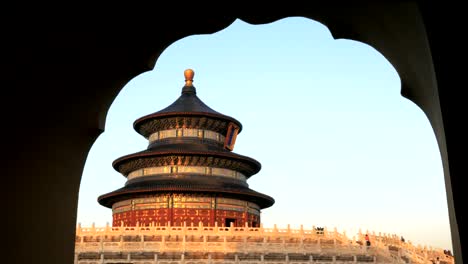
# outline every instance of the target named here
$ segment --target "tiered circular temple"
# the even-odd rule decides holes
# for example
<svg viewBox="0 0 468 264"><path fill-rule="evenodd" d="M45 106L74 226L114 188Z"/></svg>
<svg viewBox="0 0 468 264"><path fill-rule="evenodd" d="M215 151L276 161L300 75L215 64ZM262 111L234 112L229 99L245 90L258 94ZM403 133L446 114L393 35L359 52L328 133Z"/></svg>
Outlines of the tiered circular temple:
<svg viewBox="0 0 468 264"><path fill-rule="evenodd" d="M261 166L258 161L232 152L237 135L242 129L241 123L234 118L218 113L203 103L197 96L193 81L194 72L189 69L184 72L186 82L181 95L174 103L162 110L140 118L134 122L134 127L137 132L149 140L148 148L143 151L124 156L114 161L113 167L128 179L124 187L99 197L98 202L102 205L113 209L113 226L147 226L151 225L160 226L169 224L173 226L197 225L201 222L205 226L242 226L246 224L255 227L260 225L260 210L271 206L274 202L273 198L250 189L247 183L248 178L259 172Z"/></svg>

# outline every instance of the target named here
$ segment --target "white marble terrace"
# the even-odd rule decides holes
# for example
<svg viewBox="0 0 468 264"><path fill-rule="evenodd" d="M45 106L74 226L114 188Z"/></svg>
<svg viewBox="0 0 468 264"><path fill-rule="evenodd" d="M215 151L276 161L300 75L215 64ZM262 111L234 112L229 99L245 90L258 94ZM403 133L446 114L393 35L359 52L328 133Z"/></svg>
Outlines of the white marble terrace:
<svg viewBox="0 0 468 264"><path fill-rule="evenodd" d="M208 227L200 225L198 226L160 226L112 227L108 225L104 227L82 227L78 225L76 232L75 255L75 264L119 263L124 264L168 264L249 263L253 264L260 263L399 263L430 263L450 264L454 263L453 257L443 254L445 250L413 245L410 241L404 242L396 235L367 232L372 246L365 246L364 233L360 231L357 237L348 238L346 234L324 228L313 227L309 229L278 228L248 227Z"/></svg>

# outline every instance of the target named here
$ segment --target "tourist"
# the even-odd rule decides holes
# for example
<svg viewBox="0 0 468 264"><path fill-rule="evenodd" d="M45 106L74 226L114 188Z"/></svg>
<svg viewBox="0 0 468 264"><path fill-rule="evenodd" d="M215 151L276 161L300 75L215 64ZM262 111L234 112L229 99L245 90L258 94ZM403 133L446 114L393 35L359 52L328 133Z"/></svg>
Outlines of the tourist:
<svg viewBox="0 0 468 264"><path fill-rule="evenodd" d="M371 245L370 240L368 234L365 235L366 245L369 247Z"/></svg>

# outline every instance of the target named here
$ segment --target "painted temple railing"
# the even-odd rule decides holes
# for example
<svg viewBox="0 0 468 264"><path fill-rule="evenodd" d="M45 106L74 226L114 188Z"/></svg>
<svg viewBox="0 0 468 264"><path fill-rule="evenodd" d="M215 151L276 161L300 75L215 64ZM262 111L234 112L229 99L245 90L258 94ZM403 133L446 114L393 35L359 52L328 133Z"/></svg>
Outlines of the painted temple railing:
<svg viewBox="0 0 468 264"><path fill-rule="evenodd" d="M80 263L105 263L103 253L108 252L119 252L129 257L132 252L140 252L140 254L153 253L155 258L160 254L172 254L177 251L182 256L195 252L201 254L208 254L210 259L212 254L235 254L236 263L242 263L238 256L257 254L261 264L267 261L263 257L275 254L279 254L287 259L290 254L302 255L307 257L307 261L293 263L311 263L315 257L316 262L323 257L322 263L353 262L396 263L434 263L439 258L439 264L450 264L454 263L453 257L445 254L444 250L412 245L410 241L404 242L396 235L368 233L372 246L366 246L363 232L359 232L357 237L348 238L345 233L338 232L335 227L332 231L325 228L312 227L312 229L304 229L301 225L300 229L277 228L276 224L273 228L255 227L235 227L199 226L142 226L98 227L92 226L85 229L79 225L76 230L75 255L86 254L94 252L99 255L101 262L79 262ZM125 262L129 263L154 263L152 262ZM78 259L74 262L78 263Z"/></svg>

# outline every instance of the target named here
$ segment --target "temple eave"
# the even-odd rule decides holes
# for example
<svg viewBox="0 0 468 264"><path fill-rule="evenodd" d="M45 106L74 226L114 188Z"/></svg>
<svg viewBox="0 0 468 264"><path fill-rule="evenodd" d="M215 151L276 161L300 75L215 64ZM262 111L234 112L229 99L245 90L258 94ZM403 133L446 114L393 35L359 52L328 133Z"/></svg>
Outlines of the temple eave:
<svg viewBox="0 0 468 264"><path fill-rule="evenodd" d="M98 199L99 204L106 207L111 208L114 203L129 198L129 199L134 198L137 196L149 196L157 194L172 193L196 193L205 194L213 196L230 197L239 197L255 203L259 205L261 209L267 208L273 205L275 201L272 197L249 189L240 190L236 190L208 188L188 186L183 187L181 186L169 186L167 187L160 187L133 189L134 190L124 188L99 196Z"/></svg>
<svg viewBox="0 0 468 264"><path fill-rule="evenodd" d="M189 118L194 120L191 123L191 127L197 127L201 128L207 124L204 121L200 122L200 120L205 119L211 119L216 120L220 122L225 124L223 125L218 124L217 127L221 126L220 130L223 131L227 128L227 123L231 122L235 123L239 128L239 134L242 130L242 125L239 121L232 117L220 114L204 112L167 112L159 113L157 112L140 118L136 120L133 124L134 130L147 138L150 131L155 129L145 129L144 127L151 123L159 123L161 119L176 118L182 119L185 118ZM172 127L180 126L178 124L173 124ZM161 124L157 124L163 127L165 127Z"/></svg>
<svg viewBox="0 0 468 264"><path fill-rule="evenodd" d="M248 177L259 172L261 168L261 164L257 161L251 158L230 152L210 151L198 151L198 152L179 149L181 150L161 151L143 151L121 157L113 162L114 169L126 176L133 170L154 166L181 165L189 165L222 167L235 169L243 172Z"/></svg>

